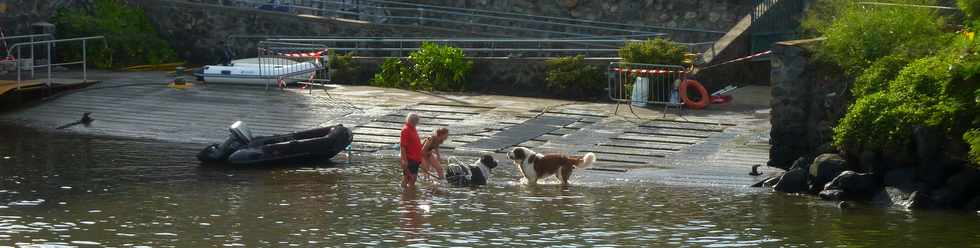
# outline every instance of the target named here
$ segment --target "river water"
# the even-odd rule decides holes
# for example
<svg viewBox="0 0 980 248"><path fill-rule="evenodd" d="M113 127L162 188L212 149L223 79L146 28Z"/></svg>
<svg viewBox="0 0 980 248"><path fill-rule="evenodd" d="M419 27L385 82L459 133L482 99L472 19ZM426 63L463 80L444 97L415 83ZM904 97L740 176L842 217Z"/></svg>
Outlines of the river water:
<svg viewBox="0 0 980 248"><path fill-rule="evenodd" d="M782 246L821 247L845 245L863 247L964 247L980 245L980 217L971 213L944 211L908 211L860 206L846 209L806 196L795 196L747 188L684 187L617 182L584 184L563 188L553 185L525 186L514 182L517 177L509 163L504 163L494 173L496 181L484 188L445 189L425 184L411 191L399 188L399 174L394 157L357 156L351 164L313 164L243 169L199 165L192 156L202 145L58 134L8 126L0 127L0 246L43 244L88 247L108 246L189 247L244 246L255 247L418 246L494 247L599 246L773 247Z"/></svg>

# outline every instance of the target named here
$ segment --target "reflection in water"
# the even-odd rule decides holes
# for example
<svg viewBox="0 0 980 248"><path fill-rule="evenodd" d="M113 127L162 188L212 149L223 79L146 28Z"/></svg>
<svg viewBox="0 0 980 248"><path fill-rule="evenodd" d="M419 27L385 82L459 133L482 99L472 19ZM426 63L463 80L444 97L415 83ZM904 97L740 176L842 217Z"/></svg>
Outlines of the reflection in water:
<svg viewBox="0 0 980 248"><path fill-rule="evenodd" d="M401 232L406 236L401 240L401 245L407 245L425 239L420 239L420 235L422 235L422 226L425 222L425 218L423 215L428 211L428 205L421 205L418 196L419 192L414 188L407 188L402 191L399 210L398 210L401 214L399 220L401 228Z"/></svg>
<svg viewBox="0 0 980 248"><path fill-rule="evenodd" d="M959 247L975 245L980 217L956 212L911 212L862 207L840 210L830 203L802 197L744 189L691 188L625 183L529 186L515 183L519 176L511 169L494 170L494 182L482 188L445 189L422 184L413 190L401 189L395 158L358 157L352 165L311 164L287 167L244 168L199 166L192 156L201 145L55 135L0 126L0 245L26 245L30 244L177 247L250 246L272 247L373 246L489 246L493 247L592 246L683 246L726 247L749 246L835 246L842 245L888 247L944 245Z"/></svg>

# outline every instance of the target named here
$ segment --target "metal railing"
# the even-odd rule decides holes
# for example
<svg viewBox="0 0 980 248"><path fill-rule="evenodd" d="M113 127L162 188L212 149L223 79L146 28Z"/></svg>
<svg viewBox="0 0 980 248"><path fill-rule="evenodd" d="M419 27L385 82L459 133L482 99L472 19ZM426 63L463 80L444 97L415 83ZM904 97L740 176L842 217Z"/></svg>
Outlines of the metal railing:
<svg viewBox="0 0 980 248"><path fill-rule="evenodd" d="M16 43L17 40L25 40L28 42L34 42L40 40L50 40L54 39L53 34L33 34L29 35L24 35L10 36L0 37L0 41L4 44L11 43ZM5 53L1 56L5 58L13 55L9 53L9 50L1 50ZM32 48L31 58L34 57Z"/></svg>
<svg viewBox="0 0 980 248"><path fill-rule="evenodd" d="M678 107L682 104L678 92L678 88L681 82L688 76L684 67L679 65L669 65L615 62L611 62L607 68L608 96L610 100L617 102L616 112L618 113L619 104L627 103L632 113L632 106L645 106L649 104L664 105L664 115L669 107Z"/></svg>
<svg viewBox="0 0 980 248"><path fill-rule="evenodd" d="M765 51L770 49L773 43L781 41L796 39L800 36L798 29L801 22L802 14L809 4L809 0L752 0L756 6L751 13L752 21L750 44L751 53L755 53Z"/></svg>
<svg viewBox="0 0 980 248"><path fill-rule="evenodd" d="M53 82L52 73L52 67L56 66L75 65L82 65L82 76L83 83L87 81L87 40L101 39L104 41L104 36L92 36L90 37L84 37L64 39L56 39L48 40L17 43L10 46L7 50L7 54L14 54L17 74L17 90L21 89L23 80L21 71L24 67L28 67L31 72L31 77L33 80L35 68L46 68L46 81L45 85L50 88ZM78 61L70 61L58 63L54 63L54 57L51 49L58 43L66 43L69 42L81 42L81 59ZM35 59L33 55L34 45L43 45L46 52L46 62L42 65L38 65L34 64ZM22 50L25 45L31 49L31 65L23 65Z"/></svg>
<svg viewBox="0 0 980 248"><path fill-rule="evenodd" d="M245 0L204 0L200 2L258 9L295 14L364 21L373 23L424 26L429 26L471 32L493 30L513 32L525 32L524 37L587 37L617 35L665 35L669 32L693 32L719 37L725 33L724 31L689 28L666 27L586 20L560 17L544 16L498 11L458 8L442 6L377 0L359 0L355 1L333 0L309 0L281 1ZM473 27L483 28L485 30L477 30Z"/></svg>
<svg viewBox="0 0 980 248"><path fill-rule="evenodd" d="M41 40L50 40L54 39L53 34L32 34L30 35L25 35L7 36L0 38L0 44L4 45L2 52L3 53L0 57L0 63L11 64L15 66L14 70L20 70L20 65L16 63L18 60L23 59L33 62L35 58L35 49L33 44L30 45L29 57L18 57L23 55L14 56L9 49L8 43L17 43L18 40L26 41L30 43ZM34 67L30 68L32 78L34 75Z"/></svg>
<svg viewBox="0 0 980 248"><path fill-rule="evenodd" d="M467 56L474 57L552 57L576 55L580 54L591 57L601 57L616 58L621 47L631 42L638 42L643 40L621 39L433 39L411 38L271 38L262 42L281 43L289 46L299 44L318 44L326 46L337 52L353 52L359 56L392 57L405 57L411 52L419 49L426 42L456 47L461 49ZM713 42L705 42L703 43L683 43L693 52L700 51L703 47L713 44Z"/></svg>

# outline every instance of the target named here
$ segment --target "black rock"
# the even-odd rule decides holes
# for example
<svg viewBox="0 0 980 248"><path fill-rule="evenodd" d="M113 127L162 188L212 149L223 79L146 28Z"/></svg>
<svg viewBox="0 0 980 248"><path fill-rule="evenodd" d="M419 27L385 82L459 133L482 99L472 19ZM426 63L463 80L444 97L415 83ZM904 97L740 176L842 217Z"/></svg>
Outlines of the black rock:
<svg viewBox="0 0 980 248"><path fill-rule="evenodd" d="M778 182L774 186L774 190L787 193L797 193L806 191L807 187L807 177L806 173L803 169L797 168L788 171L781 176Z"/></svg>
<svg viewBox="0 0 980 248"><path fill-rule="evenodd" d="M811 192L819 192L825 185L836 177L841 173L846 170L847 166L846 161L840 156L836 154L823 154L816 157L809 168L809 175L811 179Z"/></svg>
<svg viewBox="0 0 980 248"><path fill-rule="evenodd" d="M805 171L809 171L810 163L810 161L803 157L801 157L794 161L794 162L790 168L789 170L799 169Z"/></svg>
<svg viewBox="0 0 980 248"><path fill-rule="evenodd" d="M859 165L855 168L860 172L868 172L872 170L872 168L878 167L878 165L880 162L878 158L878 154L874 152L865 150L861 152L859 156Z"/></svg>
<svg viewBox="0 0 980 248"><path fill-rule="evenodd" d="M777 176L772 177L767 180L763 181L762 186L762 187L773 188L779 181L779 180L782 176L782 174L780 174Z"/></svg>
<svg viewBox="0 0 980 248"><path fill-rule="evenodd" d="M783 175L782 174L778 174L780 175L771 176L757 182L751 185L751 187L770 187L774 186L776 182L778 182L779 178Z"/></svg>
<svg viewBox="0 0 980 248"><path fill-rule="evenodd" d="M942 187L947 183L947 179L955 173L959 172L962 167L961 165L951 161L924 161L916 167L916 176L917 180L927 183L930 187L935 188Z"/></svg>
<svg viewBox="0 0 980 248"><path fill-rule="evenodd" d="M974 168L966 167L961 170L957 173L948 178L946 184L948 188L954 191L962 194L966 194L974 192L980 191L980 171Z"/></svg>
<svg viewBox="0 0 980 248"><path fill-rule="evenodd" d="M886 172L884 176L883 183L886 186L899 186L908 185L913 183L915 179L915 169L911 168L899 168L901 169L896 169Z"/></svg>
<svg viewBox="0 0 980 248"><path fill-rule="evenodd" d="M916 126L913 130L913 136L915 143L916 154L920 162L921 161L936 161L943 144L944 134L941 130L920 126Z"/></svg>
<svg viewBox="0 0 980 248"><path fill-rule="evenodd" d="M980 211L980 196L975 196L977 197L974 197L964 205L963 209L967 211Z"/></svg>
<svg viewBox="0 0 980 248"><path fill-rule="evenodd" d="M914 191L910 196L910 201L907 207L909 209L926 209L931 207L932 205L929 195L923 192L925 191Z"/></svg>
<svg viewBox="0 0 980 248"><path fill-rule="evenodd" d="M881 186L880 183L876 177L870 174L864 173L859 173L852 171L845 171L836 177L830 182L825 185L824 190L820 192L821 198L825 195L834 195L837 197L832 199L859 200L865 199L869 199L881 190ZM830 191L825 193L824 191Z"/></svg>
<svg viewBox="0 0 980 248"><path fill-rule="evenodd" d="M944 187L939 189L931 191L929 195L929 201L932 208L949 208L955 206L959 202L964 201L962 194L951 189L947 187Z"/></svg>

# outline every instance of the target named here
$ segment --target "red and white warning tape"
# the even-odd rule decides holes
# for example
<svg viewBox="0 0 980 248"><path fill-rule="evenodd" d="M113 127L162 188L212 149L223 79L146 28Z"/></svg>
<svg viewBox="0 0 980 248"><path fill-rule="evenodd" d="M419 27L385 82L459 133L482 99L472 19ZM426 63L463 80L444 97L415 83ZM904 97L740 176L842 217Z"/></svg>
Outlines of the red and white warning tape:
<svg viewBox="0 0 980 248"><path fill-rule="evenodd" d="M308 52L292 53L286 53L276 52L275 54L279 56L290 57L312 57L317 58L326 55L329 51L325 49L321 51Z"/></svg>
<svg viewBox="0 0 980 248"><path fill-rule="evenodd" d="M624 73L630 73L640 75L654 75L667 74L680 73L684 73L684 71L676 70L672 70L650 69L638 69L622 68L614 67L609 69L612 71Z"/></svg>

